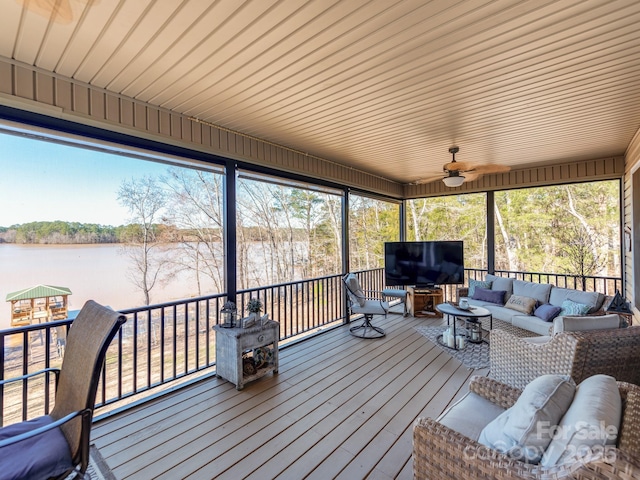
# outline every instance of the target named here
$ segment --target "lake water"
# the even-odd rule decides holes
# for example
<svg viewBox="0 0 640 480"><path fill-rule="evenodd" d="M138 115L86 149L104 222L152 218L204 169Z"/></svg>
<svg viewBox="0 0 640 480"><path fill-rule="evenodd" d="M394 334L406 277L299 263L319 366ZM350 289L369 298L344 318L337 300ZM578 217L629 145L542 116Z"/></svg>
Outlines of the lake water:
<svg viewBox="0 0 640 480"><path fill-rule="evenodd" d="M69 310L79 310L87 299L91 299L117 310L144 305L144 296L133 284L128 276L131 260L121 252L120 246L112 244L88 245L30 245L0 244L0 329L10 328L10 302L5 302L6 294L41 284L68 287L73 294L69 297ZM151 291L151 303L160 303L197 296L197 285L193 273L183 272L174 278L169 284L157 286ZM203 290L204 295L217 292Z"/></svg>

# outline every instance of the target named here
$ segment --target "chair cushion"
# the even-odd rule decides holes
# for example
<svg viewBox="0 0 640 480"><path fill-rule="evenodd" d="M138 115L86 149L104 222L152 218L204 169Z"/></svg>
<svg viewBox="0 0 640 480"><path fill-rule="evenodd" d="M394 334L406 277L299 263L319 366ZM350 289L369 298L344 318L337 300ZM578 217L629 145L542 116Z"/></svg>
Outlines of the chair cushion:
<svg viewBox="0 0 640 480"><path fill-rule="evenodd" d="M523 315L517 315L512 318L512 325L523 329L527 330L536 334L545 336L549 335L552 328L552 324L543 320L538 317L531 315L527 316Z"/></svg>
<svg viewBox="0 0 640 480"><path fill-rule="evenodd" d="M379 314L383 315L387 313L389 309L389 303L377 300L365 300L363 306L355 305L352 308L352 313L359 314L357 313L367 314L371 314L375 315Z"/></svg>
<svg viewBox="0 0 640 480"><path fill-rule="evenodd" d="M552 284L545 284L533 282L529 282L520 280L514 280L513 285L513 294L516 295L531 297L543 304L548 302L550 293L552 288Z"/></svg>
<svg viewBox="0 0 640 480"><path fill-rule="evenodd" d="M59 428L55 428L38 436L4 447L0 449L0 479L4 480L35 479L44 479L60 475L73 466L67 441ZM0 429L0 440L4 440L23 433L51 424L54 420L49 415L10 425Z"/></svg>
<svg viewBox="0 0 640 480"><path fill-rule="evenodd" d="M467 296L469 297L473 297L475 292L476 287L484 288L486 289L490 289L493 282L489 281L482 281L471 279L469 281L469 286Z"/></svg>
<svg viewBox="0 0 640 480"><path fill-rule="evenodd" d="M616 381L613 377L605 375L595 375L586 379L577 387L573 401L559 424L552 441L544 454L540 463L547 468L568 461L575 462L574 456L587 454L589 449L600 451L606 445L615 445L620 425L622 413L622 404Z"/></svg>
<svg viewBox="0 0 640 480"><path fill-rule="evenodd" d="M354 274L348 274L345 279L345 282L350 292L353 294L352 297L355 297L358 303L362 307L364 307L365 301L365 296L363 291L357 278Z"/></svg>
<svg viewBox="0 0 640 480"><path fill-rule="evenodd" d="M554 334L566 331L586 331L620 328L620 316L617 314L609 314L607 315L583 316L570 316L558 317L554 319L553 328Z"/></svg>
<svg viewBox="0 0 640 480"><path fill-rule="evenodd" d="M441 414L437 421L442 424L455 431L462 434L471 439L477 441L482 430L492 421L505 411L505 410L494 403L473 392L467 392L464 396ZM469 414L473 411L473 415Z"/></svg>
<svg viewBox="0 0 640 480"><path fill-rule="evenodd" d="M549 303L556 306L561 306L565 300L570 300L574 302L590 306L589 313L597 310L602 304L604 297L604 295L597 292L589 292L571 289L556 287L554 286L551 290L549 298Z"/></svg>
<svg viewBox="0 0 640 480"><path fill-rule="evenodd" d="M568 377L557 375L544 375L537 378L527 385L514 405L499 416L484 428L478 441L482 444L521 461L534 464L539 462L552 439L553 426L557 425L569 407L574 396L575 386Z"/></svg>
<svg viewBox="0 0 640 480"><path fill-rule="evenodd" d="M485 277L486 280L492 282L491 289L500 291L501 290L505 290L505 300L507 300L513 292L513 283L514 279L506 277L502 277L494 275L488 274Z"/></svg>

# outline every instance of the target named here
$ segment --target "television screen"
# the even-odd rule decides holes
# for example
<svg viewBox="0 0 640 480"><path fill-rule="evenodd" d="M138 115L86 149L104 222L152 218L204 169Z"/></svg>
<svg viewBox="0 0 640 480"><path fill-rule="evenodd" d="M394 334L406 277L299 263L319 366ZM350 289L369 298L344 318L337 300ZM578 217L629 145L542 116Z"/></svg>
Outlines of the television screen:
<svg viewBox="0 0 640 480"><path fill-rule="evenodd" d="M464 283L463 241L425 241L423 242L385 242L385 282L387 286L398 286L403 285L421 287L431 287L436 285Z"/></svg>

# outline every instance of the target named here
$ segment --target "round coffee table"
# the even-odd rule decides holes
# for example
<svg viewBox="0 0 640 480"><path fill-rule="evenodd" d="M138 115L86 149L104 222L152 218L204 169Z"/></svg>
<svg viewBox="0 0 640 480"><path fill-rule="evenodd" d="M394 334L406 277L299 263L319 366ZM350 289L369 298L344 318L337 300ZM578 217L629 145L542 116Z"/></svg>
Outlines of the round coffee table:
<svg viewBox="0 0 640 480"><path fill-rule="evenodd" d="M490 321L490 331L492 328L492 314L487 308L470 306L469 309L462 309L450 303L443 303L436 306L437 311L447 316L447 325L449 325L449 316L453 318L452 327L453 325L453 335L456 336L456 320L464 320L470 322L468 323L480 324L480 319L488 317ZM469 338L467 339L473 343L478 343L484 340L480 333L480 340L472 340ZM454 349L458 349L454 342Z"/></svg>

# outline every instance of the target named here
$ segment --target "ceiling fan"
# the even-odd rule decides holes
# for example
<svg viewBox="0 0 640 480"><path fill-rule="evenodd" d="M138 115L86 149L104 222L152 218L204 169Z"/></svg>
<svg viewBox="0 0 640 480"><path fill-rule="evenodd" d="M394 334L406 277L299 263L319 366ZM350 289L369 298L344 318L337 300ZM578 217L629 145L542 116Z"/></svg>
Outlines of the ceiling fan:
<svg viewBox="0 0 640 480"><path fill-rule="evenodd" d="M413 184L421 184L428 183L440 179L444 182L446 186L451 188L461 186L464 182L468 182L476 180L485 174L509 172L512 167L494 164L486 164L476 165L466 162L460 162L456 161L455 156L459 151L459 147L451 147L448 152L452 154L452 161L444 165L443 170L446 176L437 175L418 180Z"/></svg>
<svg viewBox="0 0 640 480"><path fill-rule="evenodd" d="M87 5L98 4L100 0L16 0L17 3L24 5L25 8L46 18L51 18L55 23L68 24L74 19L74 8L71 2L78 3L78 8L82 8L82 5Z"/></svg>

